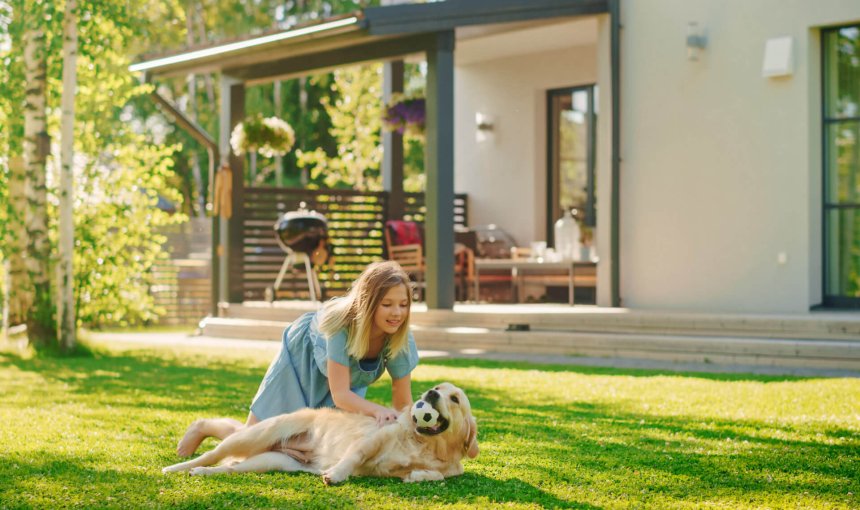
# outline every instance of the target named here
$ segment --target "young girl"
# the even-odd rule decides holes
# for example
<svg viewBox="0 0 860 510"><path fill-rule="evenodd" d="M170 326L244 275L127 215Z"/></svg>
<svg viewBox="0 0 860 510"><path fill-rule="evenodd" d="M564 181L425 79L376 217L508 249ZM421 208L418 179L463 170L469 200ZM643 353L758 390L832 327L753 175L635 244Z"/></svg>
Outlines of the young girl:
<svg viewBox="0 0 860 510"><path fill-rule="evenodd" d="M199 419L189 427L176 449L180 456L192 455L204 438L212 436L223 439L239 429L270 417L304 408L334 407L374 417L380 426L395 422L398 412L412 405L410 373L418 363L417 347L409 328L411 297L409 278L396 262L372 263L357 279L346 296L329 300L320 312L310 312L301 316L284 331L280 353L272 362L252 402L246 424L230 418ZM387 369L392 379L392 409L365 400L366 388Z"/></svg>

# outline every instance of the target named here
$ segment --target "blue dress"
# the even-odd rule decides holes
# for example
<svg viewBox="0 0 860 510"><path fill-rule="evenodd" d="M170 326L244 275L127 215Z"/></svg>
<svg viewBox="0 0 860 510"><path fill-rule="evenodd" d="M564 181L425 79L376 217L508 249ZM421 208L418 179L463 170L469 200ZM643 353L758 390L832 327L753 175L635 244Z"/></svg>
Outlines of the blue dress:
<svg viewBox="0 0 860 510"><path fill-rule="evenodd" d="M251 412L260 420L305 408L335 407L328 384L327 369L328 359L349 367L351 376L350 386L353 392L364 398L368 386L381 377L383 371L387 369L392 379L398 379L410 374L418 362L417 348L412 333L408 332L408 348L393 356L389 356L387 343L376 360L357 360L347 355L347 331L342 330L327 340L319 330L317 312L310 312L303 315L284 330L280 353L272 362L250 406Z"/></svg>

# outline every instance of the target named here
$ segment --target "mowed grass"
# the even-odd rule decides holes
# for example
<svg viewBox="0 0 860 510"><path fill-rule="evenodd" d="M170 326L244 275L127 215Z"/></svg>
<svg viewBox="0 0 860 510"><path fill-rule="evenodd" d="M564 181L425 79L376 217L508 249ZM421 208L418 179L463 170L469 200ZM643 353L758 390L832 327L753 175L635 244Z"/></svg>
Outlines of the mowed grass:
<svg viewBox="0 0 860 510"><path fill-rule="evenodd" d="M465 463L465 475L442 482L406 484L394 479L352 478L338 487L325 487L317 475L277 473L195 477L161 474L161 467L178 461L173 449L190 421L206 415L242 418L273 353L266 351L94 344L91 355L63 358L26 357L0 352L0 508L422 508L800 508L860 508L860 380L685 374L472 361L423 361L412 377L415 395L440 381L451 381L467 391L479 424L480 456ZM385 379L371 387L368 397L383 404L390 401L390 386ZM216 442L207 439L200 451L211 449Z"/></svg>

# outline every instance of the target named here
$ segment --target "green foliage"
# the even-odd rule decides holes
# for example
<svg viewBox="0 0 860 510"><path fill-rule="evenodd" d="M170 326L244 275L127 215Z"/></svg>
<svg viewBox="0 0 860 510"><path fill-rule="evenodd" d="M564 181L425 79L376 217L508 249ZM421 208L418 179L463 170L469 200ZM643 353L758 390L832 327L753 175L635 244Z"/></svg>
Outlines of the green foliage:
<svg viewBox="0 0 860 510"><path fill-rule="evenodd" d="M23 27L21 17L13 15L22 9L22 1L18 0L12 1L0 0L0 66L4 67L0 75L0 264L4 264L11 250L18 234L10 224L11 216L11 204L9 192L10 176L10 158L22 155L23 125L23 115L17 112L23 112L25 88L19 85L24 76L23 55L14 45L20 43ZM6 287L6 277L0 279L0 301L10 292ZM5 275L5 270L0 268L0 275Z"/></svg>
<svg viewBox="0 0 860 510"><path fill-rule="evenodd" d="M150 88L137 83L127 71L129 60L125 49L147 22L131 19L131 13L122 14L118 8L125 2L114 2L112 12L91 12L81 30L82 49L79 54L76 136L75 283L78 319L81 324L92 326L135 324L155 318L157 310L149 293L152 263L165 256L162 250L163 237L157 234L159 227L184 220L184 215L170 215L156 207L158 196L180 205L183 197L176 189L171 156L178 147L155 143L153 132L136 126L130 109L133 99L147 96Z"/></svg>
<svg viewBox="0 0 860 510"><path fill-rule="evenodd" d="M179 192L165 185L171 174L173 147L148 146L138 134L139 145L130 144L105 147L111 154L111 158L87 160L78 182L78 192L82 197L76 205L76 222L75 285L79 322L92 327L134 324L155 319L158 312L149 291L153 281L151 267L159 260L167 257L162 248L165 238L157 233L159 227L186 220L185 215L168 213L156 207L159 195L169 200L180 202Z"/></svg>
<svg viewBox="0 0 860 510"><path fill-rule="evenodd" d="M139 84L126 68L139 55L175 50L186 44L189 18L196 44L314 20L322 16L353 11L379 1L317 0L235 2L231 0L128 2L124 0L78 0L78 87L76 96L75 159L76 185L75 219L76 225L75 281L79 324L94 326L141 323L153 319L158 313L148 295L149 267L163 255L156 229L184 219L184 214L171 216L154 207L157 196L166 199L186 214L191 213L192 182L191 157L196 153L202 166L203 194L208 187L207 152L183 131L168 122L148 97L150 88ZM318 171L311 184L319 188L334 180L334 185L379 189L379 65L361 71L343 70L336 86L332 73L282 82L282 115L295 129L297 147L314 152L322 164L336 169L333 173ZM0 163L0 262L10 240L8 203L9 158L20 155L23 128L21 112L24 94L21 37L23 33L22 12L34 5L48 14L38 20L47 31L49 131L56 149L47 167L50 173L56 168L61 93L63 3L38 0L0 0ZM159 81L159 92L197 114L197 122L213 136L219 132L217 77L202 75L196 80L195 103L191 106L184 77ZM246 101L247 113L274 113L272 84L249 88ZM49 231L56 233L57 177L48 175ZM287 175L293 185L300 183L294 152L282 158ZM421 175L409 171L410 158L423 159L423 146L407 141L407 175ZM350 110L335 123L330 116L338 107Z"/></svg>
<svg viewBox="0 0 860 510"><path fill-rule="evenodd" d="M325 116L331 120L330 134L335 148L306 144L296 151L297 167L310 169L314 187L328 188L353 188L363 190L376 191L381 189L380 168L383 150L380 141L384 110L381 92L381 64L338 69L332 74L333 81L330 86L331 96L320 97L319 102L323 107ZM404 190L418 192L424 191L424 137L409 131L404 134ZM424 79L420 66L409 64L405 70L408 94L418 96L423 95ZM312 82L319 82L322 77L313 77ZM305 147L315 147L311 151Z"/></svg>
<svg viewBox="0 0 860 510"><path fill-rule="evenodd" d="M158 195L179 204L183 198L175 191L171 154L178 148L157 143L151 131L134 123L129 103L149 93L149 87L139 85L127 71L129 48L139 44L137 37L150 33L155 20L140 8L119 0L79 1L78 89L76 99L75 152L76 201L74 206L75 226L74 282L78 323L91 326L138 323L155 318L157 311L149 295L150 269L154 261L163 256L161 246L163 239L154 232L158 227L183 220L183 215L171 216L155 207ZM11 27L12 50L0 57L10 65L10 73L0 73L0 125L9 127L0 131L0 198L6 194L7 158L19 154L23 132L18 112L23 98L20 41L21 28L13 23ZM54 159L58 157L62 62L58 58L61 41L62 5L52 4L51 15L44 20L48 44L49 131L55 146ZM48 217L52 243L56 246L58 190L58 178L48 176ZM4 207L0 214L0 233L8 226L8 214ZM169 4L164 2L153 8L156 13ZM49 162L49 172L56 166Z"/></svg>
<svg viewBox="0 0 860 510"><path fill-rule="evenodd" d="M198 477L162 475L160 467L177 462L176 442L194 418L223 415L241 420L277 345L266 349L183 347L153 347L111 341L105 334L89 356L29 359L0 353L0 421L5 424L0 439L0 508L391 508L470 508L743 509L772 508L847 509L860 507L860 478L856 464L860 450L860 433L855 402L860 401L860 380L669 373L469 360L423 362L413 373L413 395L443 381L451 381L467 391L479 425L480 456L464 463L465 474L440 482L405 484L398 480L356 477L337 487L325 487L318 476L305 473L270 473ZM383 405L390 402L390 383L385 379L369 388L368 398ZM200 451L210 450L217 442L209 439Z"/></svg>
<svg viewBox="0 0 860 510"><path fill-rule="evenodd" d="M312 179L321 179L327 188L350 187L361 190L376 191L381 190L381 180L379 170L382 158L382 148L380 144L380 134L382 118L381 85L381 63L337 69L334 73L332 88L336 93L335 98L322 98L321 102L332 123L331 134L337 142L337 154L330 155L320 148L310 151L297 151L297 165L310 168Z"/></svg>
<svg viewBox="0 0 860 510"><path fill-rule="evenodd" d="M180 2L179 7L164 7L169 2L155 2L151 9L158 14L141 13L142 17L156 17L162 20L160 31L156 25L145 39L136 39L147 44L128 51L130 55L171 52L186 44L187 22L190 17L196 44L256 34L264 30L280 29L317 20L325 16L353 12L362 7L379 4L378 0L289 0L261 0L253 2L237 2L232 0L198 1ZM275 111L273 85L267 84L250 87L246 90L245 108L248 115L260 113L266 116L276 115L286 120L295 129L297 149L320 148L328 154L336 154L336 142L329 133L331 122L326 112L320 105L321 98L331 96L331 74L327 73L310 79L294 79L283 81L281 89L281 111ZM160 91L185 108L185 112L196 111L198 124L215 136L219 131L217 78L210 75L197 75L195 101L191 104L185 77L159 80ZM182 145L183 150L175 155L176 185L186 197L184 211L190 214L192 190L191 158L195 153L205 169L208 156L203 148L182 130L168 126L165 133L165 143ZM302 186L301 170L296 164L295 152L290 152L281 158L286 186ZM253 184L275 184L275 160L260 155L257 159L258 172ZM150 102L136 105L136 112L142 119L161 118ZM202 172L203 192L209 188L208 173Z"/></svg>

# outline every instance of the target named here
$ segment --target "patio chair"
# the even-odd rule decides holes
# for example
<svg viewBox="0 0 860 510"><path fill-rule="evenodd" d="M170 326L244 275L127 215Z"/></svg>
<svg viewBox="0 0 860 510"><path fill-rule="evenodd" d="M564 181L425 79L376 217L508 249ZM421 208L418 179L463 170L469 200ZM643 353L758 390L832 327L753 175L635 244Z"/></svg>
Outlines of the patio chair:
<svg viewBox="0 0 860 510"><path fill-rule="evenodd" d="M416 299L423 299L425 284L425 276L426 266L423 248L423 237L421 227L417 222L401 220L390 220L386 222L385 231L386 252L389 259L398 262L403 269L414 279L416 288ZM455 263L454 267L455 281L456 300L468 300L474 276L474 251L468 247L458 243L455 247Z"/></svg>
<svg viewBox="0 0 860 510"><path fill-rule="evenodd" d="M417 223L411 221L397 220L388 220L385 225L385 232L386 252L389 259L398 263L415 282L416 299L423 299L425 266L420 228Z"/></svg>

